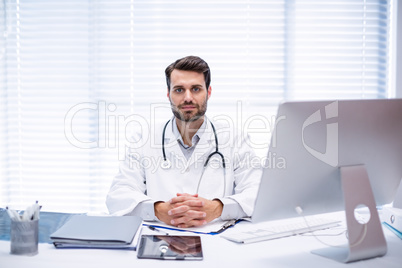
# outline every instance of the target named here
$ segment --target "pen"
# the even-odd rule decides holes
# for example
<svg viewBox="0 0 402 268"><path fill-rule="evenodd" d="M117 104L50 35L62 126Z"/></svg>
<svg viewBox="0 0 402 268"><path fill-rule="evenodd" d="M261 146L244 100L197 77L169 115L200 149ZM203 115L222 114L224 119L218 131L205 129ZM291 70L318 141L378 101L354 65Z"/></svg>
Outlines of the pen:
<svg viewBox="0 0 402 268"><path fill-rule="evenodd" d="M7 205L6 210L9 216L12 221L26 221L39 220L39 213L42 206L39 205L37 201L36 203L26 208L24 212L23 212L21 216L16 210L10 209Z"/></svg>
<svg viewBox="0 0 402 268"><path fill-rule="evenodd" d="M166 235L170 235L169 234L158 229L153 226L149 225L148 226L148 227L150 230L160 232Z"/></svg>
<svg viewBox="0 0 402 268"><path fill-rule="evenodd" d="M7 212L11 220L16 221L21 221L21 218L17 211L10 209L8 208L10 207L6 207Z"/></svg>
<svg viewBox="0 0 402 268"><path fill-rule="evenodd" d="M230 220L223 224L222 227L215 233L220 233L233 226L240 221L242 220L240 219L234 219Z"/></svg>

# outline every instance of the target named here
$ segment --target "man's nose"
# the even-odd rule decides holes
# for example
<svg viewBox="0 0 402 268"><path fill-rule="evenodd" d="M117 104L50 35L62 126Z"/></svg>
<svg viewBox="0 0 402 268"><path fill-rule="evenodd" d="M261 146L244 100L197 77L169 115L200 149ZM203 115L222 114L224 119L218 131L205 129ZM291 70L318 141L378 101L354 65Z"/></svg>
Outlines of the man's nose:
<svg viewBox="0 0 402 268"><path fill-rule="evenodd" d="M191 90L186 90L185 93L184 97L184 101L189 102L191 102L193 98L193 96Z"/></svg>

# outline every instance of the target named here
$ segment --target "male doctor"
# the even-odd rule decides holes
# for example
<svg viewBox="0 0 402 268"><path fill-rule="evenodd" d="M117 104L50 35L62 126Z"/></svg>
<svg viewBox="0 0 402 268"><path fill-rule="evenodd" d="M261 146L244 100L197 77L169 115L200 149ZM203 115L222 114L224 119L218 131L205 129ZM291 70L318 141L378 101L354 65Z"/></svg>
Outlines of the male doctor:
<svg viewBox="0 0 402 268"><path fill-rule="evenodd" d="M166 123L156 128L154 137L143 137L141 132L134 134L133 141L148 140L141 146L129 146L125 161L121 163L119 172L115 177L108 194L106 203L110 213L114 215L137 215L148 221L159 220L167 224L182 228L201 226L217 218L224 220L251 217L262 171L260 167L251 165L255 156L246 136L230 130L223 124L209 120L205 115L212 89L210 85L211 77L208 64L199 57L189 56L178 60L168 66L165 71L167 86L167 95L174 116Z"/></svg>

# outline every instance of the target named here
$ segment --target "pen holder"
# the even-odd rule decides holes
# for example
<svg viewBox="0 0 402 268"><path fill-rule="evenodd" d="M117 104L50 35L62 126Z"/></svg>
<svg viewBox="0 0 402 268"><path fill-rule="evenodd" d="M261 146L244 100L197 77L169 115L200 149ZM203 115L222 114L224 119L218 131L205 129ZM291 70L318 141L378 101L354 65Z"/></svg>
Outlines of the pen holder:
<svg viewBox="0 0 402 268"><path fill-rule="evenodd" d="M11 254L22 255L36 255L38 252L38 234L39 230L38 225L39 220L34 220L30 221L11 221L11 231L10 242Z"/></svg>

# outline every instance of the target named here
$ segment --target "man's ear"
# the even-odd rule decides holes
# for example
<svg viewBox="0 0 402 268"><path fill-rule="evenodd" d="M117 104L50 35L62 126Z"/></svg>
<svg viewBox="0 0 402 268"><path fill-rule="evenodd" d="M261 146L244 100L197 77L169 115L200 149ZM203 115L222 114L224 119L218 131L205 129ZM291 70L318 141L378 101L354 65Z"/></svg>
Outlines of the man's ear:
<svg viewBox="0 0 402 268"><path fill-rule="evenodd" d="M170 91L168 87L167 89L167 96L169 100L170 98Z"/></svg>
<svg viewBox="0 0 402 268"><path fill-rule="evenodd" d="M213 87L209 86L207 94L207 99L209 99L211 95L212 88Z"/></svg>

